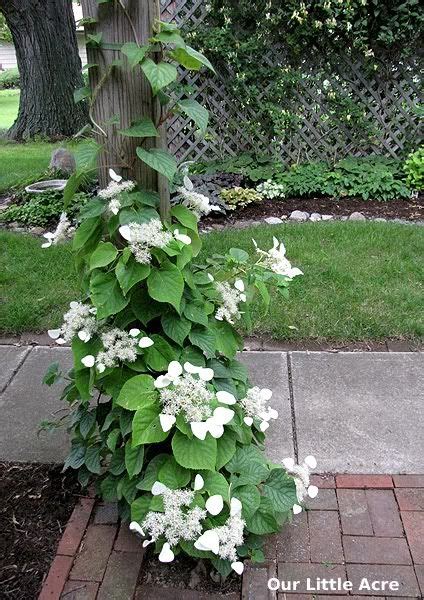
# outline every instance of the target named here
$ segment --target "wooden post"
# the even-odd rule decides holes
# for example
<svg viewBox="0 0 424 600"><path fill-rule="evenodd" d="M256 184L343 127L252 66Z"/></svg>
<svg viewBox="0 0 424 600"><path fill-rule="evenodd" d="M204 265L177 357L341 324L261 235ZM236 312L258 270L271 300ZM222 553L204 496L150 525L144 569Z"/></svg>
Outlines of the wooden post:
<svg viewBox="0 0 424 600"><path fill-rule="evenodd" d="M97 127L95 127L97 140L103 147L99 160L99 181L101 187L105 187L109 181L108 170L110 166L127 178L137 181L141 188L157 191L161 194L161 213L164 218L169 210L169 188L166 180L137 157L136 148L141 145L146 149L154 147L166 147L166 127L160 127L161 138L136 138L118 135L118 130L127 128L135 121L143 117L149 117L156 123L160 121L161 109L158 101L153 97L150 85L139 66L131 70L125 56L118 50L108 49L108 45L135 42L141 45L146 44L152 35L154 21L160 17L159 0L120 0L121 6L116 2L99 3L95 0L82 0L84 18L91 17L96 19L96 23L85 25L86 33L94 35L102 33L102 45L98 47L87 47L88 63L98 65L89 69L90 85L95 99L92 107L91 116ZM124 67L113 67L114 60L123 60Z"/></svg>

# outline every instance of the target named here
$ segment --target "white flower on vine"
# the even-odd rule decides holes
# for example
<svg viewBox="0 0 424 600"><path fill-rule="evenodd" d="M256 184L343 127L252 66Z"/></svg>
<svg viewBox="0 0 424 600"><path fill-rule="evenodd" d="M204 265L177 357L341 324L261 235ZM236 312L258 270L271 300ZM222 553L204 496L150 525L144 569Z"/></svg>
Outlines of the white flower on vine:
<svg viewBox="0 0 424 600"><path fill-rule="evenodd" d="M299 275L303 275L302 271L296 267L292 267L290 261L285 257L286 249L283 243L278 241L277 238L273 237L273 247L268 251L261 250L258 246L255 240L252 240L256 248L257 253L262 257L259 263L264 267L269 269L277 274L285 276L290 280Z"/></svg>
<svg viewBox="0 0 424 600"><path fill-rule="evenodd" d="M155 218L145 223L130 223L119 228L119 232L122 237L129 242L131 251L135 257L136 261L142 264L149 264L151 260L151 253L150 249L154 247L158 248L162 248L169 244L173 237L171 233L164 230L163 225L160 219Z"/></svg>
<svg viewBox="0 0 424 600"><path fill-rule="evenodd" d="M212 211L221 211L220 207L215 205L211 205L208 197L194 191L192 182L186 175L184 178L184 187L177 188L177 190L183 198L182 204L192 210L196 215L199 218L204 215L208 215Z"/></svg>
<svg viewBox="0 0 424 600"><path fill-rule="evenodd" d="M48 335L59 344L63 344L67 342L71 342L74 337L78 336L81 341L88 342L97 330L97 324L94 316L97 312L95 307L80 302L72 301L70 304L70 308L64 315L64 322L60 329L54 329L48 330Z"/></svg>
<svg viewBox="0 0 424 600"><path fill-rule="evenodd" d="M315 498L319 491L316 485L310 485L310 471L317 467L317 462L314 456L310 455L305 458L305 459L302 465L296 464L292 457L286 458L281 462L289 474L293 477L295 482L297 499L300 504L304 499L307 495L311 498ZM299 504L295 504L293 507L294 514L301 512L302 508Z"/></svg>
<svg viewBox="0 0 424 600"><path fill-rule="evenodd" d="M174 235L175 239L181 242L186 245L190 245L191 243L191 239L188 235L180 233L178 228L174 230Z"/></svg>
<svg viewBox="0 0 424 600"><path fill-rule="evenodd" d="M196 539L200 534L202 530L202 526L201 521L205 519L207 515L207 511L197 506L191 509L187 510L194 500L195 494L194 490L184 489L172 490L160 483L160 494L163 499L164 512L149 512L143 521L140 525L142 531L151 536L151 541L155 541L163 536L169 545L163 558L171 558L170 550L171 546L175 546L180 540L184 540L188 541ZM161 482L156 482L154 486L159 483Z"/></svg>
<svg viewBox="0 0 424 600"><path fill-rule="evenodd" d="M65 241L70 238L75 230L71 225L66 213L62 212L57 226L55 232L48 232L42 235L48 240L40 246L43 248L47 248L51 246L59 243Z"/></svg>
<svg viewBox="0 0 424 600"><path fill-rule="evenodd" d="M239 402L245 413L244 421L246 425L251 426L256 418L260 422L259 427L262 432L269 428L269 420L278 418L278 412L266 403L272 398L272 391L266 388L261 389L256 386L248 390L245 397Z"/></svg>
<svg viewBox="0 0 424 600"><path fill-rule="evenodd" d="M222 559L234 562L238 562L238 558L236 548L244 543L243 531L244 533L245 522L238 513L229 517L223 526L218 527L207 530L198 538L194 544L196 548L202 551L210 551L217 555ZM239 566L238 564L235 569L238 573Z"/></svg>
<svg viewBox="0 0 424 600"><path fill-rule="evenodd" d="M112 214L116 215L118 214L120 209L121 209L121 203L118 198L112 198L108 205L108 209Z"/></svg>
<svg viewBox="0 0 424 600"><path fill-rule="evenodd" d="M136 186L135 182L129 180L127 181L122 181L122 177L118 175L110 168L109 173L110 177L111 175L112 180L107 187L103 189L98 191L98 196L106 200L110 200L118 196L124 192L129 192L133 190Z"/></svg>
<svg viewBox="0 0 424 600"><path fill-rule="evenodd" d="M244 285L242 280L236 280L242 284L243 284L243 290L241 290L235 286L233 287L227 282L217 282L215 285L221 299L221 303L216 312L215 317L216 319L221 321L225 320L233 325L235 319L240 319L239 303L246 302L246 296L244 292Z"/></svg>

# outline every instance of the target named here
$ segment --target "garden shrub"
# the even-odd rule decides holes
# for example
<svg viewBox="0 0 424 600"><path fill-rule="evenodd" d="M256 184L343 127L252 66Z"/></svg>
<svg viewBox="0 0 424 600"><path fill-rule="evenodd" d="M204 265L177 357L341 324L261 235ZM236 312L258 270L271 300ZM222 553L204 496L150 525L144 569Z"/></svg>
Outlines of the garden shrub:
<svg viewBox="0 0 424 600"><path fill-rule="evenodd" d="M405 162L404 166L404 170L408 179L406 181L408 186L417 191L422 191L424 188L424 146L413 152L410 154Z"/></svg>
<svg viewBox="0 0 424 600"><path fill-rule="evenodd" d="M221 191L220 195L226 206L228 210L234 210L238 208L242 208L252 203L259 202L262 200L261 194L257 191L253 189L239 187L235 187L230 189L225 189Z"/></svg>
<svg viewBox="0 0 424 600"><path fill-rule="evenodd" d="M16 195L15 199L18 203L12 204L7 208L0 212L0 222L8 223L13 222L29 226L46 226L58 220L63 210L63 197L61 193L57 192L45 192L37 194L30 194L23 192ZM88 202L90 197L83 192L78 192L74 197L68 209L68 214L70 218L75 218L81 208Z"/></svg>
<svg viewBox="0 0 424 600"><path fill-rule="evenodd" d="M8 69L0 72L0 90L4 89L19 88L20 86L20 79L19 72L17 68Z"/></svg>

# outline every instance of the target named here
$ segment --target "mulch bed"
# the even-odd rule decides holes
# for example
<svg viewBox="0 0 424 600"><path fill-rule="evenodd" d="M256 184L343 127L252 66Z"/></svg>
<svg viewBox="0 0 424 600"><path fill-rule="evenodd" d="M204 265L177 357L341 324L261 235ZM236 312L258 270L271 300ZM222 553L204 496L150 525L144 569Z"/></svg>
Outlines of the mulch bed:
<svg viewBox="0 0 424 600"><path fill-rule="evenodd" d="M173 562L165 564L158 561L157 555L153 555L153 551L149 551L143 562L143 567L140 572L140 577L138 583L139 586L156 586L160 588L174 588L180 590L193 590L193 591L220 595L224 596L228 594L241 592L241 577L231 573L223 583L219 582L219 575L205 562L191 559L186 556L177 556ZM211 570L214 579L210 576Z"/></svg>
<svg viewBox="0 0 424 600"><path fill-rule="evenodd" d="M217 223L230 224L236 221L257 220L272 216L277 217L284 215L289 216L292 211L297 210L313 213L328 214L339 216L347 216L354 212L360 212L367 217L393 219L397 218L412 221L424 219L424 201L422 196L415 199L407 199L391 200L386 202L375 200L364 200L357 198L334 199L329 197L317 198L290 198L266 200L259 203L249 205L225 216L224 215L210 216L202 220L203 225L212 225Z"/></svg>
<svg viewBox="0 0 424 600"><path fill-rule="evenodd" d="M38 595L43 577L48 570L56 551L56 547L74 507L80 489L74 472L61 473L61 466L1 462L0 468L0 598L13 600L34 600Z"/></svg>

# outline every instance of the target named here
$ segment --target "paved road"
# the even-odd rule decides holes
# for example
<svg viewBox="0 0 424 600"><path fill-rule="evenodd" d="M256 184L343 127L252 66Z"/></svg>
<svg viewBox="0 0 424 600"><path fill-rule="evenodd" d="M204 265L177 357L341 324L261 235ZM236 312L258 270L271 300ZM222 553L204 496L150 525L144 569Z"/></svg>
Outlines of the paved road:
<svg viewBox="0 0 424 600"><path fill-rule="evenodd" d="M268 453L275 462L291 455L301 459L310 453L317 457L319 472L358 473L424 473L424 357L423 353L399 352L356 352L352 353L304 352L244 352L240 359L249 367L253 383L273 389L274 394L271 402L279 412L280 418L272 423L268 431ZM62 431L37 436L38 423L60 409L58 388L43 386L41 381L48 364L58 360L66 369L72 363L68 348L0 346L0 460L53 462L62 460L67 451L66 434Z"/></svg>

